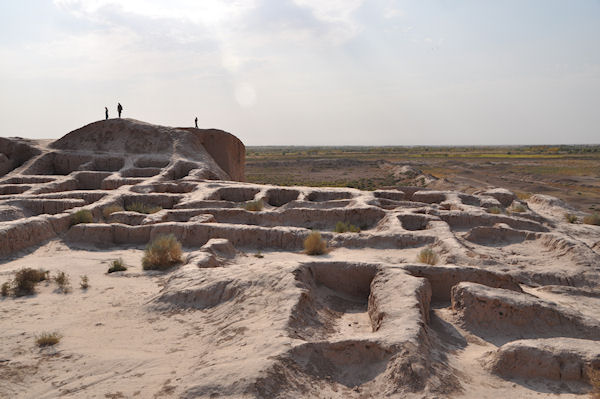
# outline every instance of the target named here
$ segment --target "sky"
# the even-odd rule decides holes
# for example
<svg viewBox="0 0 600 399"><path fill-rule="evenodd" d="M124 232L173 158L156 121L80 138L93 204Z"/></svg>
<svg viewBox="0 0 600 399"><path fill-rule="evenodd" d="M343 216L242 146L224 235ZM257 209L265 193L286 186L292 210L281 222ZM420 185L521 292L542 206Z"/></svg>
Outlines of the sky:
<svg viewBox="0 0 600 399"><path fill-rule="evenodd" d="M57 138L84 125L104 118L105 105L114 118L118 101L124 106L123 116L166 126L192 126L197 115L200 127L231 131L247 145L447 145L600 144L600 0L166 0L0 0L0 137Z"/></svg>

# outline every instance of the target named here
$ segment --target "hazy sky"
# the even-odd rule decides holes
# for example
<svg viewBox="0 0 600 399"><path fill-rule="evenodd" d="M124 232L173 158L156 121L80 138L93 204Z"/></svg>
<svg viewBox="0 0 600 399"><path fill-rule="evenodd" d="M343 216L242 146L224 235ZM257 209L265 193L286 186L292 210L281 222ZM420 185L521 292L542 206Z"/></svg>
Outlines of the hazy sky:
<svg viewBox="0 0 600 399"><path fill-rule="evenodd" d="M248 145L423 145L600 143L600 0L428 0L168 0L0 0L0 135L55 139L78 127L103 118L106 105L114 118L118 100L124 105L124 116L170 126L191 126L196 115L200 126L220 128L235 134Z"/></svg>

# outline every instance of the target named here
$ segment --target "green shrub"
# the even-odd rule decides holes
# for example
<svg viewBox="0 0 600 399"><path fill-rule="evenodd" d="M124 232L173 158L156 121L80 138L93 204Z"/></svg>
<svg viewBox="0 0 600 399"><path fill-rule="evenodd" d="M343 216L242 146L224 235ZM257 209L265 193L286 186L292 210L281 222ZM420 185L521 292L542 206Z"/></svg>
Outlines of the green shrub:
<svg viewBox="0 0 600 399"><path fill-rule="evenodd" d="M319 255L323 254L327 252L327 242L322 238L320 233L315 231L316 232L311 232L308 236L304 241L304 245L305 253L309 255Z"/></svg>
<svg viewBox="0 0 600 399"><path fill-rule="evenodd" d="M124 263L121 257L117 259L113 260L110 262L110 266L107 272L108 274L115 272L124 271L128 270Z"/></svg>
<svg viewBox="0 0 600 399"><path fill-rule="evenodd" d="M594 215L589 215L584 217L583 221L585 224L594 225L600 225L600 215L597 213L592 214Z"/></svg>
<svg viewBox="0 0 600 399"><path fill-rule="evenodd" d="M500 214L502 213L502 209L496 206L494 206L487 209L487 212L491 214Z"/></svg>
<svg viewBox="0 0 600 399"><path fill-rule="evenodd" d="M41 269L24 268L16 272L15 277L13 283L13 291L15 296L19 296L30 295L34 293L36 284L40 282L48 279L48 272Z"/></svg>
<svg viewBox="0 0 600 399"><path fill-rule="evenodd" d="M243 206L245 210L250 211L262 211L264 206L263 199L258 199L260 200L246 202Z"/></svg>
<svg viewBox="0 0 600 399"><path fill-rule="evenodd" d="M36 337L36 343L38 347L52 346L58 344L62 336L55 332L49 333L50 332L45 332L40 335Z"/></svg>
<svg viewBox="0 0 600 399"><path fill-rule="evenodd" d="M71 225L75 225L83 223L93 223L93 216L91 211L86 209L82 209L77 211L71 215Z"/></svg>
<svg viewBox="0 0 600 399"><path fill-rule="evenodd" d="M425 248L421 250L417 256L417 260L422 263L428 264L430 265L434 265L438 263L438 257L436 253L430 248Z"/></svg>
<svg viewBox="0 0 600 399"><path fill-rule="evenodd" d="M89 288L89 280L87 275L84 275L80 276L80 285L81 289L86 290Z"/></svg>
<svg viewBox="0 0 600 399"><path fill-rule="evenodd" d="M2 284L0 288L0 295L3 297L10 295L11 291L11 283L12 282L8 281Z"/></svg>
<svg viewBox="0 0 600 399"><path fill-rule="evenodd" d="M259 258L264 258L264 255L260 252L262 251L258 251L255 255L254 253L254 257Z"/></svg>
<svg viewBox="0 0 600 399"><path fill-rule="evenodd" d="M54 281L57 285L59 290L64 293L68 293L70 290L70 280L69 275L62 271L58 271L54 277L53 278Z"/></svg>
<svg viewBox="0 0 600 399"><path fill-rule="evenodd" d="M362 230L360 228L356 226L349 223L338 221L336 224L335 228L335 232L338 233L342 233L349 232L358 233Z"/></svg>
<svg viewBox="0 0 600 399"><path fill-rule="evenodd" d="M159 206L152 205L140 202L134 202L125 206L125 210L130 211L146 214L150 214L155 213L163 209Z"/></svg>
<svg viewBox="0 0 600 399"><path fill-rule="evenodd" d="M181 245L174 235L170 234L157 237L146 247L142 262L143 270L164 270L182 261L182 250Z"/></svg>
<svg viewBox="0 0 600 399"><path fill-rule="evenodd" d="M104 207L102 210L103 217L106 219L108 219L111 214L117 212L124 211L124 209L122 206L118 205L109 205L111 206Z"/></svg>
<svg viewBox="0 0 600 399"><path fill-rule="evenodd" d="M570 213L565 213L565 220L569 223L575 223L578 221L578 217L574 214Z"/></svg>

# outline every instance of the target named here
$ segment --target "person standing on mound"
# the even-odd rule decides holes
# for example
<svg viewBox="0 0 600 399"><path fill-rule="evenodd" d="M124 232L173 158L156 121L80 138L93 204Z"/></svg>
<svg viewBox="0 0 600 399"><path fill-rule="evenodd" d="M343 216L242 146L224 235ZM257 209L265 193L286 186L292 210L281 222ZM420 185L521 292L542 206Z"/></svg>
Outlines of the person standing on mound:
<svg viewBox="0 0 600 399"><path fill-rule="evenodd" d="M198 119L199 118L195 117L195 128L198 128Z"/></svg>
<svg viewBox="0 0 600 399"><path fill-rule="evenodd" d="M108 108L106 106L105 109L105 119L108 120L109 116L108 112Z"/></svg>
<svg viewBox="0 0 600 399"><path fill-rule="evenodd" d="M119 102L117 108L118 113L118 117L121 118L121 114L123 110L123 108L121 104Z"/></svg>

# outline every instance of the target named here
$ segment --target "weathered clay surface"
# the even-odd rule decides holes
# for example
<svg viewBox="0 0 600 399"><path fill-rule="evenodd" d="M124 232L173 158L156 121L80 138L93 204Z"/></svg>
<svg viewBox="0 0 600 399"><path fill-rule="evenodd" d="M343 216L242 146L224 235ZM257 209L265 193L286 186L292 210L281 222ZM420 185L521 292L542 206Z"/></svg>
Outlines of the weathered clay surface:
<svg viewBox="0 0 600 399"><path fill-rule="evenodd" d="M589 367L599 368L597 344L600 340L600 227L565 223L563 214L573 210L553 197L534 195L524 203L508 190L493 187L471 194L406 187L369 192L346 188L282 187L244 183L244 145L232 135L221 131L162 127L126 119L95 122L52 142L0 139L0 252L0 283L6 282L20 266L72 269L94 277L91 290L54 300L49 288L37 297L2 299L10 327L0 332L0 388L0 397L86 396L129 397L342 398L392 397L429 398L463 395L474 398L495 396L493 387L508 396L532 398L541 393L581 393L587 389ZM171 233L183 244L184 262L165 273L141 270L141 251L153 238ZM22 334L44 322L64 332L65 352L54 357L47 373L33 352L20 350ZM303 254L303 240L316 229L328 243L329 252L317 258ZM111 257L124 257L129 270L106 276L104 266ZM427 247L438 255L437 265L419 263L416 256ZM94 222L73 224L75 213L89 210ZM361 232L335 233L338 221L355 225ZM108 353L103 357L89 349L88 334ZM53 305L74 310L68 313L53 309L35 313L50 298ZM541 381L535 386L513 384L512 380L535 377ZM501 209L501 214L489 213L492 206ZM105 378L119 372L124 378ZM410 168L393 172L411 174Z"/></svg>
<svg viewBox="0 0 600 399"><path fill-rule="evenodd" d="M547 378L555 380L578 380L589 381L589 369L600 369L600 346L597 341L568 338L550 338L548 339L518 340L504 345L493 354L488 366L492 372L508 377L535 378Z"/></svg>

